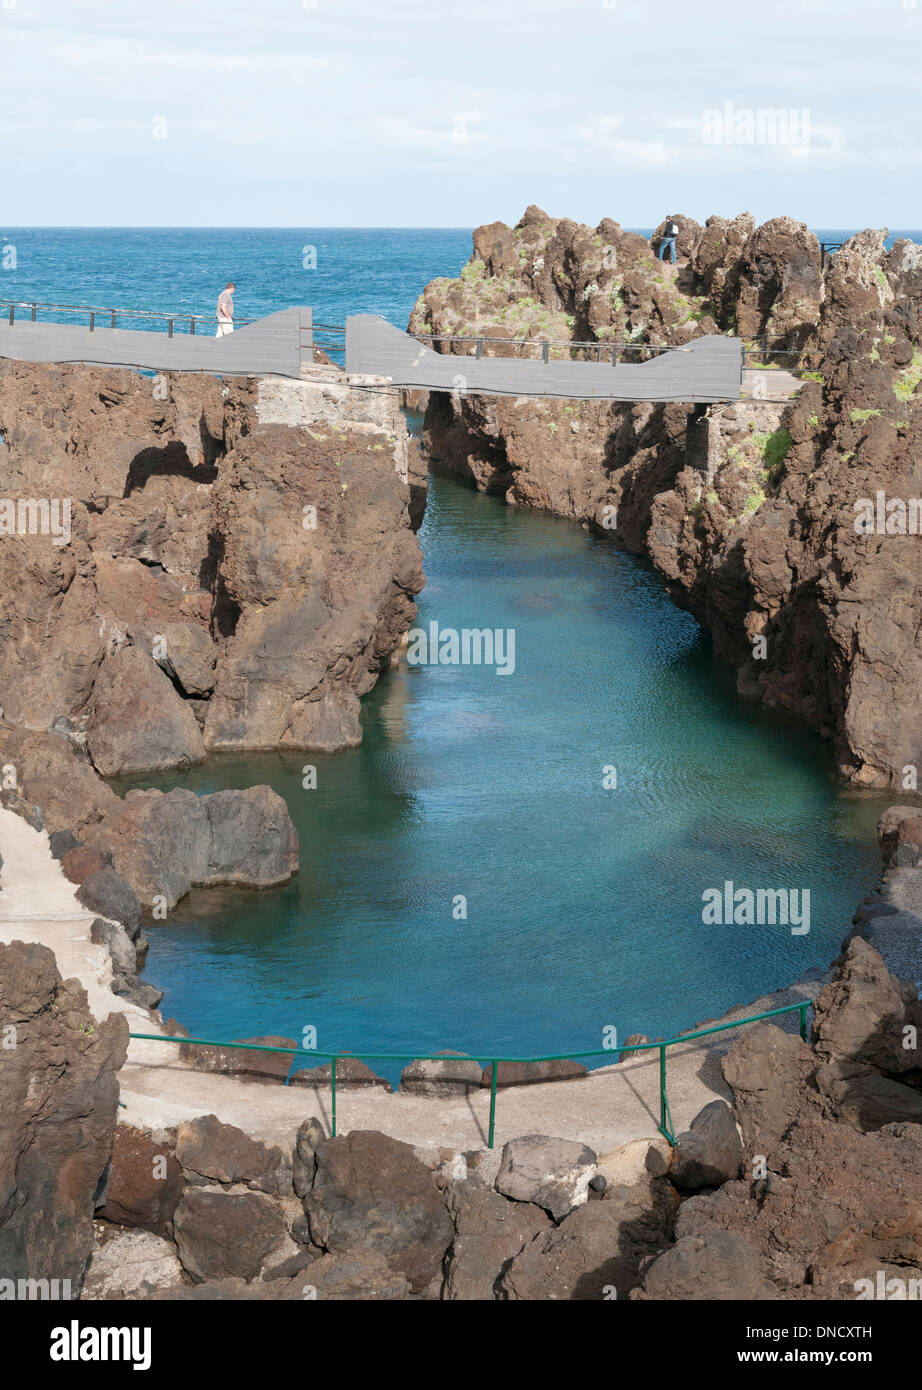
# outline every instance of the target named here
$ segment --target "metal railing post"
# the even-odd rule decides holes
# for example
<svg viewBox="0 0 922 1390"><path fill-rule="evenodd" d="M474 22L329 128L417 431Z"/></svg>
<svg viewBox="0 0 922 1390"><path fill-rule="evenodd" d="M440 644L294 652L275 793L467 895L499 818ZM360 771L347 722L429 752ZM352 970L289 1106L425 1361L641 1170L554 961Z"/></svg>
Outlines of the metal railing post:
<svg viewBox="0 0 922 1390"><path fill-rule="evenodd" d="M667 1108L666 1085L666 1051L665 1044L661 1044L659 1048L660 1056L660 1090L661 1112L660 1127L664 1134L667 1132Z"/></svg>
<svg viewBox="0 0 922 1390"><path fill-rule="evenodd" d="M193 314L190 318L190 335L195 336L195 317Z"/></svg>
<svg viewBox="0 0 922 1390"><path fill-rule="evenodd" d="M89 331L94 333L95 327L95 312L91 312L89 319Z"/></svg>
<svg viewBox="0 0 922 1390"><path fill-rule="evenodd" d="M547 364L549 360L549 342L545 341L542 344L542 359L543 363Z"/></svg>
<svg viewBox="0 0 922 1390"><path fill-rule="evenodd" d="M34 323L36 320L37 308L36 304L32 304L31 309L31 319Z"/></svg>
<svg viewBox="0 0 922 1390"><path fill-rule="evenodd" d="M336 1137L336 1057L331 1058L331 1137Z"/></svg>
<svg viewBox="0 0 922 1390"><path fill-rule="evenodd" d="M494 1146L495 1124L495 1116L498 1070L498 1063L495 1058L491 1064L492 1072L491 1081L490 1109L488 1139L488 1147L492 1150Z"/></svg>
<svg viewBox="0 0 922 1390"><path fill-rule="evenodd" d="M173 333L174 320L171 316L168 320L168 337L172 339Z"/></svg>
<svg viewBox="0 0 922 1390"><path fill-rule="evenodd" d="M807 1035L807 1011L808 1005L806 1002L801 1005L799 1012L800 1020L800 1035L802 1040L806 1041Z"/></svg>
<svg viewBox="0 0 922 1390"><path fill-rule="evenodd" d="M475 356L478 359L482 357L484 342L484 338L479 338L476 343Z"/></svg>
<svg viewBox="0 0 922 1390"><path fill-rule="evenodd" d="M113 310L111 313L110 325L111 329L116 329L116 311Z"/></svg>
<svg viewBox="0 0 922 1390"><path fill-rule="evenodd" d="M11 304L9 310L9 324L12 326L14 323L15 306Z"/></svg>

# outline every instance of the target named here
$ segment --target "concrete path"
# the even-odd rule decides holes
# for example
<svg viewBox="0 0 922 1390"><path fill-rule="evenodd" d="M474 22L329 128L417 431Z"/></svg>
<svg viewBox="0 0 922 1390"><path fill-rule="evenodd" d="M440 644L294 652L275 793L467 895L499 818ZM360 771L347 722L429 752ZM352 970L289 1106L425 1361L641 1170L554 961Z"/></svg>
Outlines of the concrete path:
<svg viewBox="0 0 922 1390"><path fill-rule="evenodd" d="M131 1031L163 1035L163 1029L142 1009L112 994L109 953L89 940L93 915L79 905L74 888L51 853L47 834L37 832L13 812L0 808L0 941L40 942L53 949L63 978L76 977L87 991L89 1005L98 1022L117 1011L126 1015ZM209 1112L254 1136L276 1141L289 1139L303 1119L316 1116L330 1129L330 1089L251 1082L198 1070L179 1062L175 1043L133 1040L122 1072L120 1122L154 1132ZM656 1136L659 1113L658 1053L653 1052L595 1071L582 1080L500 1089L497 1102L496 1147L521 1134L540 1133L583 1140L601 1154L635 1138ZM380 1087L337 1090L337 1132L373 1128L422 1148L477 1149L487 1144L490 1093L485 1089L469 1097L443 1099L386 1092ZM706 1102L728 1094L720 1069L720 1056L740 1033L736 1031L703 1041L668 1049L668 1091L675 1131L683 1130ZM738 1017L814 995L818 985L800 985L735 1012ZM779 1020L788 1029L796 1028L796 1013Z"/></svg>

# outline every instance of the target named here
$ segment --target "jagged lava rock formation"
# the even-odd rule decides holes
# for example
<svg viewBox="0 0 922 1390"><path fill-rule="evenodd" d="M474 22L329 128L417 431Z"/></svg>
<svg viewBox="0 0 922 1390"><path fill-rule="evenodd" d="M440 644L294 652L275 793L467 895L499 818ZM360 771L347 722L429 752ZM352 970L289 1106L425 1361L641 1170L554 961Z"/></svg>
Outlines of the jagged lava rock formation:
<svg viewBox="0 0 922 1390"><path fill-rule="evenodd" d="M385 667L416 611L411 597L423 584L419 546L410 524L406 430L393 398L339 387L328 368L318 381L223 384L212 378L177 375L148 378L125 371L0 363L0 493L7 498L69 499L72 534L64 545L42 534L6 537L0 549L0 580L6 597L0 643L0 704L7 722L32 731L58 730L82 747L103 776L196 763L211 749L300 748L334 750L360 742L359 699Z"/></svg>
<svg viewBox="0 0 922 1390"><path fill-rule="evenodd" d="M433 469L459 475L515 504L542 507L606 530L629 549L650 556L676 598L710 628L718 654L737 669L741 694L789 712L833 740L842 774L865 785L903 785L903 768L921 761L922 643L917 615L922 566L918 535L856 533L859 499L922 497L920 414L916 389L922 374L922 248L902 240L885 252L885 231L862 231L822 266L819 243L803 224L781 217L755 228L752 217L709 218L705 227L679 216L678 267L659 262L650 244L607 219L594 230L531 208L513 230L500 223L477 229L471 260L456 281L435 280L424 290L410 320L412 332L506 338L485 351L513 352L513 340L589 340L680 345L703 333L730 332L750 341L769 334L774 365L791 366L781 350L809 349L799 391L779 402L756 399L721 407L495 398L433 392L426 404L424 451ZM772 397L779 379L766 371L755 392Z"/></svg>
<svg viewBox="0 0 922 1390"><path fill-rule="evenodd" d="M194 884L239 883L268 888L298 870L298 838L283 801L267 786L197 798L190 792L131 792L124 802L101 779L196 764L212 750L299 748L334 751L360 742L360 698L387 666L416 612L413 596L424 584L410 477L413 449L394 395L352 387L338 368L308 368L306 381L221 381L184 374L149 378L128 371L0 363L0 494L14 502L43 499L60 534L25 525L0 539L4 610L0 633L0 753L8 802L53 832L68 832L108 856L101 864L79 859L95 908L123 921L135 898L148 907L158 896L170 907ZM94 875L124 878L121 888Z"/></svg>

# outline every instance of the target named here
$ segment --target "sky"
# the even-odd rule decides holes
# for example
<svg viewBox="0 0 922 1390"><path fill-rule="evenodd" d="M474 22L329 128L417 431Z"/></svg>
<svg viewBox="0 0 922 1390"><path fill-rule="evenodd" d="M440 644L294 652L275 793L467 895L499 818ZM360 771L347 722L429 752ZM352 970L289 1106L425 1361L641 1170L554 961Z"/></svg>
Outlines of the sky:
<svg viewBox="0 0 922 1390"><path fill-rule="evenodd" d="M630 227L651 227L672 211L696 217L751 211L758 221L785 213L818 228L922 228L922 0L783 0L747 5L736 0L219 0L0 0L0 52L4 56L0 135L4 156L2 216L8 226L472 226L496 220L513 224L529 203L594 226L606 215Z"/></svg>

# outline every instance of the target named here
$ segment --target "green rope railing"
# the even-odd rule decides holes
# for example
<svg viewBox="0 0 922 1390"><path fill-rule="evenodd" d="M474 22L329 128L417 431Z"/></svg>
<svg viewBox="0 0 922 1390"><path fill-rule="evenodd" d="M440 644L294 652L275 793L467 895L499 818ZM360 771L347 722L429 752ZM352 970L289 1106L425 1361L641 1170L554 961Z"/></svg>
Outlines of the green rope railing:
<svg viewBox="0 0 922 1390"><path fill-rule="evenodd" d="M491 1073L488 1148L494 1148L498 1071L499 1064L510 1063L526 1065L551 1061L608 1056L615 1050L621 1056L627 1053L659 1050L660 1106L660 1121L658 1129L672 1146L676 1144L667 1092L666 1049L797 1010L800 1014L800 1037L807 1039L807 1011L813 1003L808 999L740 1019L731 1021L658 1042L627 1045L622 1047L531 1057L502 1057L490 1059ZM446 1061L446 1053L436 1054L330 1053L312 1049L240 1042L227 1042L173 1035L130 1033L129 1038L136 1040L166 1042L189 1046L213 1046L232 1050L291 1054L293 1064L295 1057L325 1058L330 1062L331 1106L331 1136L336 1138L336 1064L338 1060L405 1061ZM291 1080L291 1066L284 1084Z"/></svg>

